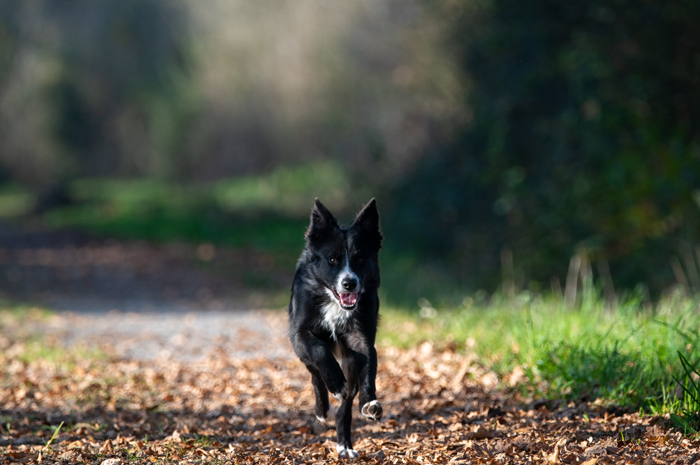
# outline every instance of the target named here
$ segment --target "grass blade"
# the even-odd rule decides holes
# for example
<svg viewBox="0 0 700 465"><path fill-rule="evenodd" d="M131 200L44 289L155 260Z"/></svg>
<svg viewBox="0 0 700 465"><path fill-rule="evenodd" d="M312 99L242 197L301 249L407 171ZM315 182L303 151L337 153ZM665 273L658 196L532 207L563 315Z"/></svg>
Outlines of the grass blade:
<svg viewBox="0 0 700 465"><path fill-rule="evenodd" d="M52 436L46 444L43 449L43 450L47 450L53 442L57 436L60 430L64 423L65 422L61 422L58 427L54 430L54 432Z"/></svg>

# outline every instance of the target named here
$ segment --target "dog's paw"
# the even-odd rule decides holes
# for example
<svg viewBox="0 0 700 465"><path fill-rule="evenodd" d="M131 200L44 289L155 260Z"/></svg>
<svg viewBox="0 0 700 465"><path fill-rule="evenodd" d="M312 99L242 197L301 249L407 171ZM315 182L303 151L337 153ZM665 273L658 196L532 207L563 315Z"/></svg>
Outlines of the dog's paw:
<svg viewBox="0 0 700 465"><path fill-rule="evenodd" d="M364 417L368 419L377 421L381 419L383 414L383 409L381 404L378 400L374 400L364 404L361 409L361 413Z"/></svg>
<svg viewBox="0 0 700 465"><path fill-rule="evenodd" d="M334 409L332 405L329 405L329 409L325 412L325 416L321 417L317 415L316 417L319 422L323 424L332 424L335 418L335 413Z"/></svg>
<svg viewBox="0 0 700 465"><path fill-rule="evenodd" d="M339 457L344 458L355 459L355 458L359 457L359 453L355 450L339 444L337 446L337 450Z"/></svg>
<svg viewBox="0 0 700 465"><path fill-rule="evenodd" d="M343 381L342 385L337 387L334 389L329 389L331 393L337 400L341 402L348 397L348 392L346 387L346 383Z"/></svg>

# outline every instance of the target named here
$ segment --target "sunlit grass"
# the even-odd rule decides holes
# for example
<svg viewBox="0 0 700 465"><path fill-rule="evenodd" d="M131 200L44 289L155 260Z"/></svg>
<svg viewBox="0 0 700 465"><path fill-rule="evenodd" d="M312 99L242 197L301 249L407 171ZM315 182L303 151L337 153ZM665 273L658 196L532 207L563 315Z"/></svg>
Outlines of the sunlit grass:
<svg viewBox="0 0 700 465"><path fill-rule="evenodd" d="M675 427L687 435L696 437L700 436L700 368L698 368L697 363L693 364L680 350L678 354L683 370L682 376L673 378L683 391L683 395L680 404L670 416Z"/></svg>
<svg viewBox="0 0 700 465"><path fill-rule="evenodd" d="M642 408L657 412L675 410L680 404L673 376L683 374L678 351L697 366L700 319L697 300L677 295L663 300L651 309L643 305L641 299L629 298L610 309L603 300L593 296L573 308L565 304L562 298L550 296L534 296L524 293L513 300L497 295L487 301L468 297L461 307L436 310L426 301L421 301L421 312L406 312L399 309L385 308L379 339L381 343L408 346L431 340L435 345L476 352L484 363L502 375L503 379L517 367L528 382L526 388L530 395L561 399L597 400L631 408Z"/></svg>
<svg viewBox="0 0 700 465"><path fill-rule="evenodd" d="M296 256L303 245L303 235L308 219L284 216L272 211L257 211L231 210L217 200L219 186L180 186L153 180L88 180L76 181L73 187L73 193L78 202L74 205L54 210L44 214L44 223L55 228L78 227L96 235L131 240L145 240L163 243L178 241L194 243L212 243L222 246L252 248L275 256L278 262L293 266Z"/></svg>
<svg viewBox="0 0 700 465"><path fill-rule="evenodd" d="M265 175L234 178L220 181L213 186L213 194L216 202L223 210L232 212L253 211L269 211L288 216L298 216L307 217L315 197L320 197L325 204L344 211L347 205L350 184L341 167L336 163L323 162L289 168L279 168Z"/></svg>
<svg viewBox="0 0 700 465"><path fill-rule="evenodd" d="M30 192L18 185L12 184L0 185L0 218L14 218L29 213L34 206L35 202L35 198Z"/></svg>
<svg viewBox="0 0 700 465"><path fill-rule="evenodd" d="M45 308L4 301L0 301L0 364L7 366L14 361L27 364L40 361L45 364L64 367L70 369L83 360L98 360L105 356L100 350L79 345L67 348L56 342L55 338L46 336L36 332L33 328L34 323L45 325L47 321L54 313ZM4 375L0 372L0 379Z"/></svg>

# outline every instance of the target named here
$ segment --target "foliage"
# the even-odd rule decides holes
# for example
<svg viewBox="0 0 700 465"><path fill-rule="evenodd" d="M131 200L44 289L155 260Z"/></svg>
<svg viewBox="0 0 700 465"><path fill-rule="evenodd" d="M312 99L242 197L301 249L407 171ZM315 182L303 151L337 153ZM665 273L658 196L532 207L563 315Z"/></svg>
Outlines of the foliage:
<svg viewBox="0 0 700 465"><path fill-rule="evenodd" d="M155 0L96 3L82 0L70 3L48 0L17 5L0 1L0 82L3 82L0 139L2 169L7 176L37 188L54 185L75 176L146 172L173 176L182 170L183 127L195 108L187 76L191 58L188 41L189 27L183 8L175 3Z"/></svg>
<svg viewBox="0 0 700 465"><path fill-rule="evenodd" d="M526 287L531 280L548 283L551 276L564 277L569 259L584 250L593 262L609 268L617 285L628 289L643 281L656 293L675 281L669 261L678 254L695 263L692 249L700 238L696 189L700 182L700 42L693 23L700 13L698 2L690 0L668 3L629 1L602 2L541 0L526 2L495 0L450 6L444 18L454 18L454 32L449 41L464 72L472 118L458 130L453 142L428 152L392 195L397 207L393 221L402 226L406 243L442 257L469 283L497 283L501 251L512 250L517 271Z"/></svg>
<svg viewBox="0 0 700 465"><path fill-rule="evenodd" d="M162 179L191 182L264 172L281 165L336 158L374 182L392 177L419 154L430 141L425 126L439 127L460 109L454 95L460 87L449 56L441 51L437 22L426 14L419 1L367 0L341 3L330 9L326 2L316 0L300 6L295 1L267 2L216 0L206 6L195 0L130 0L106 2L45 0L24 3L19 7L10 1L1 0L0 13L0 180L18 180L38 191L84 176L152 176Z"/></svg>
<svg viewBox="0 0 700 465"><path fill-rule="evenodd" d="M187 184L244 175L256 175L216 196L217 203L240 210L293 209L300 195L334 198L340 203L358 190L380 198L386 235L412 260L420 263L436 281L448 279L463 288L493 290L507 272L516 288L537 290L565 276L570 257L587 255L596 275L627 290L643 282L655 298L674 281L700 291L698 196L700 181L700 48L694 22L700 8L694 0L660 3L638 1L472 0L456 2L369 0L329 8L322 2L273 4L217 1L208 9L193 1L58 2L46 1L16 5L0 1L0 181L20 181L37 189L94 176L146 176ZM323 161L318 170L328 170L324 183L298 191L279 168ZM164 216L168 230L193 223ZM23 208L18 198L0 214Z"/></svg>

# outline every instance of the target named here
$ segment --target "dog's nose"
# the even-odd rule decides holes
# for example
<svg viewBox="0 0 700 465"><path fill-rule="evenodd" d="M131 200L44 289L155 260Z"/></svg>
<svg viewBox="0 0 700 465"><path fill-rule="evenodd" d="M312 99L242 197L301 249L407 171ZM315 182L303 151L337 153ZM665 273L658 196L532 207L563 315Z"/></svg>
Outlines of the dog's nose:
<svg viewBox="0 0 700 465"><path fill-rule="evenodd" d="M341 283L343 288L347 291L351 291L355 290L358 284L358 281L354 278L351 277L347 277L343 279Z"/></svg>

